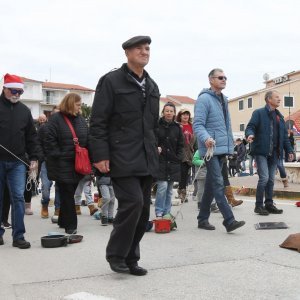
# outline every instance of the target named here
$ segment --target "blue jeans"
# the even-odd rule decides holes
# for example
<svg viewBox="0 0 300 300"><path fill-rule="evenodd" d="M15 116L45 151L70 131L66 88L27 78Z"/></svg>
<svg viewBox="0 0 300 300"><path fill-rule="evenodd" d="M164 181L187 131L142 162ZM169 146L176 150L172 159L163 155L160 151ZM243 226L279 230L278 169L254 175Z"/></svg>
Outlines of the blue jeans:
<svg viewBox="0 0 300 300"><path fill-rule="evenodd" d="M99 185L99 187L101 194L102 198L101 215L109 218L113 218L114 206L115 200L115 196L114 192L113 187L112 185Z"/></svg>
<svg viewBox="0 0 300 300"><path fill-rule="evenodd" d="M50 200L50 193L51 187L53 183L52 181L48 179L47 172L46 163L44 160L41 165L40 178L41 178L42 188L42 193L41 204L44 205L48 205Z"/></svg>
<svg viewBox="0 0 300 300"><path fill-rule="evenodd" d="M210 207L214 197L219 209L223 216L224 220L223 225L226 227L232 223L235 219L230 206L229 205L225 196L225 192L224 181L222 174L222 169L225 162L223 155L217 156L212 157L209 161L206 161L207 174L205 184L204 191L201 202L199 214L197 218L199 222L208 221L210 214Z"/></svg>
<svg viewBox="0 0 300 300"><path fill-rule="evenodd" d="M252 177L253 174L253 163L254 157L252 155L248 155L249 159L249 172Z"/></svg>
<svg viewBox="0 0 300 300"><path fill-rule="evenodd" d="M280 178L285 179L287 176L284 165L283 164L283 159L278 159L277 166L278 169L280 174Z"/></svg>
<svg viewBox="0 0 300 300"><path fill-rule="evenodd" d="M84 192L87 204L88 205L94 204L94 202L91 189L91 183L92 183L90 175L87 175L80 180L76 190L75 193L74 197L75 201L75 205L81 205L81 200L82 192Z"/></svg>
<svg viewBox="0 0 300 300"><path fill-rule="evenodd" d="M173 187L174 182L164 181L157 181L157 190L155 204L155 212L156 216L162 216L167 214L170 213L171 209L171 203Z"/></svg>
<svg viewBox="0 0 300 300"><path fill-rule="evenodd" d="M263 201L265 194L265 205L273 204L273 192L275 173L276 173L278 158L276 153L271 156L267 156L257 155L255 157L257 167L257 171L259 178L257 186L256 197L256 207L263 207Z"/></svg>
<svg viewBox="0 0 300 300"><path fill-rule="evenodd" d="M25 211L24 198L25 183L26 173L26 166L22 162L16 161L0 161L0 220L2 217L2 212L3 198L5 183L7 183L8 188L10 197L11 205L11 210L12 232L13 240L24 239L25 228L24 221L24 215ZM5 231L4 228L0 227L0 236L4 236L3 235Z"/></svg>

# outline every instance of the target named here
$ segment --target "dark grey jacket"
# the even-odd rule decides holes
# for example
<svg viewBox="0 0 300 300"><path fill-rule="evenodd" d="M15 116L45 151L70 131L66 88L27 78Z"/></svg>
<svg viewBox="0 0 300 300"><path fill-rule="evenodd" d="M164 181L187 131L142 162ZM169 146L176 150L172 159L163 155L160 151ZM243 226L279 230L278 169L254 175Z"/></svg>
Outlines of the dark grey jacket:
<svg viewBox="0 0 300 300"><path fill-rule="evenodd" d="M158 180L169 181L179 181L181 172L181 163L183 156L183 150L184 144L182 130L179 124L173 121L170 123L166 122L162 117L159 122L158 139L158 146L162 148L162 151L159 156L159 173Z"/></svg>
<svg viewBox="0 0 300 300"><path fill-rule="evenodd" d="M51 180L68 183L69 184L78 182L84 176L75 172L75 150L72 133L64 119L62 113L58 112L51 116L51 117L45 126L46 131L44 137L43 144L46 157L46 161L48 177ZM81 115L77 116L68 116L73 126L79 141L80 147L87 147L88 129L85 119Z"/></svg>
<svg viewBox="0 0 300 300"><path fill-rule="evenodd" d="M3 92L0 97L0 143L6 148L23 160L27 160L27 155L30 160L37 160L39 156L39 148L37 142L37 134L29 108L21 102L13 103L6 99ZM0 161L15 161L17 159L1 147L0 148Z"/></svg>

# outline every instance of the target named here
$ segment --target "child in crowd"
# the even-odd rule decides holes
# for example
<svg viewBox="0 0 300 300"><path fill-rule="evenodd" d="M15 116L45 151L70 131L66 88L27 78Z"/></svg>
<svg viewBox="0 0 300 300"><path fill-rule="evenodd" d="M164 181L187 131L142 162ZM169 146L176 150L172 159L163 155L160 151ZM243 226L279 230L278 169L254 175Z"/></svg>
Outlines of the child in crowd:
<svg viewBox="0 0 300 300"><path fill-rule="evenodd" d="M75 203L76 214L81 216L81 207L80 209L81 204L81 200L82 192L84 192L86 200L86 203L89 209L91 217L94 213L98 211L94 204L91 187L92 183L92 180L91 175L86 175L80 180L74 195Z"/></svg>
<svg viewBox="0 0 300 300"><path fill-rule="evenodd" d="M114 209L115 197L113 188L111 178L103 175L104 176L97 176L97 186L102 196L101 217L101 224L104 226L108 225L113 223L113 217Z"/></svg>
<svg viewBox="0 0 300 300"><path fill-rule="evenodd" d="M206 179L207 169L205 165L205 162L199 155L198 149L194 154L192 163L195 165L195 180L197 180L197 193L196 197L198 208L199 209L200 209L202 196L203 196L204 188ZM215 199L214 199L211 205L211 212L219 212Z"/></svg>
<svg viewBox="0 0 300 300"><path fill-rule="evenodd" d="M195 167L195 179L197 182L197 192L196 197L198 208L199 210L203 193L205 184L206 175L207 171L204 160L201 158L200 158L198 150L194 153L193 160L192 162Z"/></svg>
<svg viewBox="0 0 300 300"><path fill-rule="evenodd" d="M237 167L236 169L237 163L237 152L235 151L232 155L228 157L229 165L228 167L229 171L229 175L230 177L234 177L237 172Z"/></svg>

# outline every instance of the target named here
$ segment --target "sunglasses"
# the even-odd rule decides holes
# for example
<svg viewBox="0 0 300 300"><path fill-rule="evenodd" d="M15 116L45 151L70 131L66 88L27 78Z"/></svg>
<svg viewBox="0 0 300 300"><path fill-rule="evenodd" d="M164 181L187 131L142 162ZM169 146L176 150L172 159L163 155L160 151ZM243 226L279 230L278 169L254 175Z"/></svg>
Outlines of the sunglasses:
<svg viewBox="0 0 300 300"><path fill-rule="evenodd" d="M220 80L227 80L227 77L225 76L219 76L215 77L212 78L218 78Z"/></svg>
<svg viewBox="0 0 300 300"><path fill-rule="evenodd" d="M15 89L9 88L8 88L10 91L12 95L16 95L17 94L21 95L25 92L22 90Z"/></svg>

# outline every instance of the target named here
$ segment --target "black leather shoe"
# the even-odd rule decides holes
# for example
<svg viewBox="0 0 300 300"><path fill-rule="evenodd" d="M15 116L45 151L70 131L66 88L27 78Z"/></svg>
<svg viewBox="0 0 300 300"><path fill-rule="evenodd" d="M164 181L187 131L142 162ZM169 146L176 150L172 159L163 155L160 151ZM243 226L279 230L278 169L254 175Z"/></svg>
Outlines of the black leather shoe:
<svg viewBox="0 0 300 300"><path fill-rule="evenodd" d="M215 226L211 225L208 221L201 221L203 222L198 222L198 228L204 229L207 230L215 230Z"/></svg>
<svg viewBox="0 0 300 300"><path fill-rule="evenodd" d="M111 270L118 273L129 273L129 271L130 271L128 266L126 265L125 261L120 259L121 260L108 260Z"/></svg>
<svg viewBox="0 0 300 300"><path fill-rule="evenodd" d="M143 268L138 266L139 265L130 265L128 266L130 274L137 276L142 276L146 275L148 271L147 270Z"/></svg>
<svg viewBox="0 0 300 300"><path fill-rule="evenodd" d="M31 244L24 239L20 239L18 240L14 240L12 245L14 246L12 247L18 247L20 249L26 249L31 247Z"/></svg>
<svg viewBox="0 0 300 300"><path fill-rule="evenodd" d="M263 206L258 206L260 207L255 207L254 212L260 215L269 215L268 209L267 211Z"/></svg>
<svg viewBox="0 0 300 300"><path fill-rule="evenodd" d="M4 245L4 241L2 235L0 238L0 245Z"/></svg>
<svg viewBox="0 0 300 300"><path fill-rule="evenodd" d="M282 209L278 209L277 207L272 204L268 205L265 205L265 209L269 212L267 213L274 214L282 214L283 212L283 210Z"/></svg>
<svg viewBox="0 0 300 300"><path fill-rule="evenodd" d="M245 225L245 221L238 221L234 220L230 225L226 226L224 227L226 227L226 231L229 232L231 232Z"/></svg>

